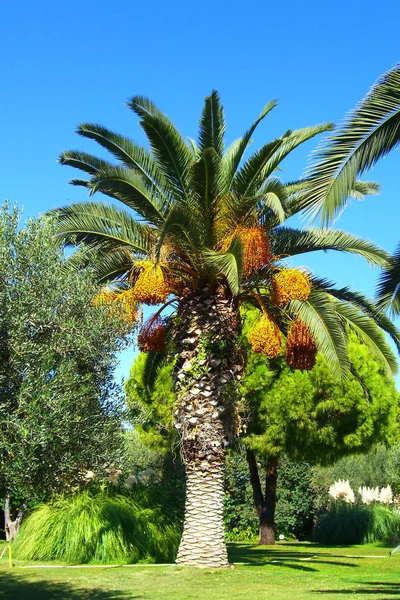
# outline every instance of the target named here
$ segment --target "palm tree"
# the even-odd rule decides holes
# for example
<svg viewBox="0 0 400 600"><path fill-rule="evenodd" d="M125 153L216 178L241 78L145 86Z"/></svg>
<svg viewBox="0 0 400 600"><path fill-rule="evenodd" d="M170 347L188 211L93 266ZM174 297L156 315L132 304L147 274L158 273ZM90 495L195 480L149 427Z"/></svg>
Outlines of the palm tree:
<svg viewBox="0 0 400 600"><path fill-rule="evenodd" d="M366 96L345 118L341 126L326 139L322 143L313 166L310 171L308 196L304 204L312 216L320 214L323 224L329 224L346 205L349 191L354 185L357 176L374 165L379 159L385 156L400 143L400 63L379 79ZM400 314L400 243L395 251L389 266L384 272L380 280L378 291L382 308L390 307L395 314Z"/></svg>
<svg viewBox="0 0 400 600"><path fill-rule="evenodd" d="M175 355L174 379L176 396L175 425L179 432L187 482L185 520L177 562L190 565L220 567L228 564L223 528L223 473L226 448L240 429L238 386L246 360L240 341L241 322L240 307L249 303L258 307L260 316L252 330L252 346L272 357L281 352L281 331L289 337L286 354L293 367L311 368L318 348L328 359L338 377L349 368L346 340L348 329L355 330L391 373L395 368L395 359L386 344L381 329L388 330L398 343L400 337L389 320L364 298L345 289L335 290L328 282L309 277L306 273L286 268L288 257L317 250L334 250L356 253L379 267L387 266L390 255L373 244L341 231L312 230L302 231L281 226L285 219L296 212L296 203L302 196L303 182L285 185L274 175L283 159L300 144L331 127L330 123L288 132L257 150L244 162L243 157L257 126L277 103L270 101L245 135L224 151L224 114L217 91L205 99L197 141L185 141L169 119L147 99L136 95L127 105L137 114L150 146L150 151L98 125L83 124L77 133L97 142L119 161L118 165L79 151L63 152L60 162L86 172L90 178L71 182L88 188L90 196L100 191L130 210L121 209L116 203L82 202L53 211L58 221L59 236L69 245L87 244L99 280L108 286L103 301L128 301L135 304L163 305L138 333L139 347L149 352L148 373L154 371L166 350ZM162 320L160 315L167 305L175 307L175 316Z"/></svg>

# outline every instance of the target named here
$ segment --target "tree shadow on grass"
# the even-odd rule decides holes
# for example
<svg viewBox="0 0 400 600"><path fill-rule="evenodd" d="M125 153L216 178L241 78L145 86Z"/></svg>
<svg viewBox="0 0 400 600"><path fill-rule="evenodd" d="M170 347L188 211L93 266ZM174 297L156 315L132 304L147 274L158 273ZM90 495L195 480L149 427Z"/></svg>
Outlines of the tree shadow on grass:
<svg viewBox="0 0 400 600"><path fill-rule="evenodd" d="M335 564L338 566L359 566L347 561L352 558L344 554L335 554L320 552L313 552L308 545L308 551L295 551L285 550L272 548L266 547L261 547L257 545L247 545L245 546L229 546L228 551L229 558L231 562L235 563L245 562L245 563L261 565L264 564L270 564L271 560L282 562L293 561L297 562L302 561L313 562L323 564ZM320 560L323 559L345 559L346 562L332 560Z"/></svg>
<svg viewBox="0 0 400 600"><path fill-rule="evenodd" d="M33 581L19 574L15 576L11 574L4 573L0 573L0 600L131 600L144 598L144 596L132 595L129 592L116 590L104 590L97 588L76 588L65 582Z"/></svg>
<svg viewBox="0 0 400 600"><path fill-rule="evenodd" d="M312 590L312 593L323 595L333 595L337 594L356 595L354 594L370 596L384 594L386 597L381 600L391 600L392 597L400 597L400 583L384 582L363 582L363 587L329 590Z"/></svg>

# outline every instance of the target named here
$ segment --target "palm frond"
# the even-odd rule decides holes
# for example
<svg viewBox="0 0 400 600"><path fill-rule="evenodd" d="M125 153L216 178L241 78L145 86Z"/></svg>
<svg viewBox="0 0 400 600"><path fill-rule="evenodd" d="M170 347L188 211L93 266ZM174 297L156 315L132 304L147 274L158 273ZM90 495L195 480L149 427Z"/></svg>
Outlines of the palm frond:
<svg viewBox="0 0 400 600"><path fill-rule="evenodd" d="M400 63L395 68L385 74L353 111L348 114L339 128L330 136L323 141L309 170L309 176L312 182L307 204L309 214L314 217L319 214L324 225L330 223L345 204L349 191L353 188L357 176L372 166L400 143Z"/></svg>
<svg viewBox="0 0 400 600"><path fill-rule="evenodd" d="M148 226L137 221L125 211L108 204L89 202L81 202L50 211L48 215L54 217L57 223L57 238L63 241L66 246L74 246L81 243L104 250L125 247L130 248L134 252L146 256L150 251L153 240L153 232Z"/></svg>
<svg viewBox="0 0 400 600"><path fill-rule="evenodd" d="M308 252L332 250L351 253L358 255L366 259L370 264L385 267L390 263L390 254L373 243L343 231L312 228L307 230L300 230L284 227L280 227L271 232L271 241L274 254L278 256L303 254Z"/></svg>
<svg viewBox="0 0 400 600"><path fill-rule="evenodd" d="M143 382L146 389L148 393L152 392L160 369L166 361L167 357L166 352L147 352L145 359L143 373Z"/></svg>
<svg viewBox="0 0 400 600"><path fill-rule="evenodd" d="M238 295L239 291L243 265L243 250L242 243L239 237L234 237L228 250L226 253L218 253L211 249L204 250L204 258L208 266L213 269L216 273L224 275L234 296Z"/></svg>
<svg viewBox="0 0 400 600"><path fill-rule="evenodd" d="M396 249L391 259L389 264L380 277L377 292L378 292L379 306L386 311L388 308L393 315L400 315L400 243Z"/></svg>
<svg viewBox="0 0 400 600"><path fill-rule="evenodd" d="M347 302L337 302L335 308L344 325L352 330L367 347L372 355L378 359L389 376L394 375L397 371L398 365L395 357L393 353L390 349L386 341L383 333L379 326L371 318L364 314L357 308Z"/></svg>
<svg viewBox="0 0 400 600"><path fill-rule="evenodd" d="M129 139L123 136L113 132L99 125L86 123L78 126L77 133L81 136L93 140L106 149L118 160L129 169L133 169L143 176L147 184L154 188L161 197L165 197L165 179L162 171L158 166L157 162L149 151L139 146ZM69 164L78 168L83 168L76 164L72 164L63 161L68 160L69 156L68 151L61 154L60 161L63 164ZM107 162L102 169L110 164Z"/></svg>
<svg viewBox="0 0 400 600"><path fill-rule="evenodd" d="M192 160L192 155L191 151L178 131L170 120L161 112L157 108L149 99L141 96L134 96L127 104L141 119L140 124L145 132L157 161L177 196L185 196L189 199L187 176L188 168Z"/></svg>
<svg viewBox="0 0 400 600"><path fill-rule="evenodd" d="M251 141L252 136L257 127L270 111L277 106L278 102L277 100L271 100L264 108L256 120L242 138L239 139L233 142L226 152L223 158L223 170L225 177L225 190L227 193L230 189L237 170L242 159L245 151Z"/></svg>
<svg viewBox="0 0 400 600"><path fill-rule="evenodd" d="M283 139L279 138L265 145L248 159L236 174L233 181L233 190L237 195L246 196L255 195L265 180L264 168L277 149L283 144Z"/></svg>
<svg viewBox="0 0 400 600"><path fill-rule="evenodd" d="M196 229L203 231L202 240L202 244L211 247L215 245L214 234L214 225L217 214L217 206L219 198L220 186L220 165L221 161L220 157L213 148L210 147L203 150L199 160L193 163L190 170L190 177L192 194L190 208L196 223Z"/></svg>
<svg viewBox="0 0 400 600"><path fill-rule="evenodd" d="M288 312L306 324L315 340L318 350L327 360L330 365L335 376L340 377L344 376L349 367L349 360L346 347L346 335L342 324L335 309L335 302L324 292L313 289L306 303L296 300L289 301Z"/></svg>
<svg viewBox="0 0 400 600"><path fill-rule="evenodd" d="M85 248L85 252L81 254L77 251L69 257L66 263L68 267L77 270L89 266L94 272L96 280L101 284L112 282L117 283L120 287L126 285L128 276L132 268L134 262L143 258L143 255L135 254L130 247L123 246L104 250L96 246L90 246Z"/></svg>
<svg viewBox="0 0 400 600"><path fill-rule="evenodd" d="M166 220L162 227L159 228L157 242L155 248L157 262L160 258L162 247L166 242L171 248L173 252L175 248L180 261L183 261L198 275L203 272L202 263L200 259L200 255L204 245L204 232L201 224L192 211L184 209L186 207L173 206L169 212Z"/></svg>
<svg viewBox="0 0 400 600"><path fill-rule="evenodd" d="M145 183L142 177L134 171L119 166L115 166L100 171L92 177L88 184L90 191L90 196L99 191L113 198L117 199L133 210L144 219L148 222L156 226L162 224L165 220L165 207L163 203L159 198Z"/></svg>
<svg viewBox="0 0 400 600"><path fill-rule="evenodd" d="M311 184L309 179L298 180L300 181L291 182L286 185L287 196L287 200L285 203L285 210L288 218L306 209L308 205L309 197L309 187ZM348 192L347 197L343 202L347 203L350 197L358 200L364 200L366 196L380 194L380 185L373 181L367 181L357 180Z"/></svg>
<svg viewBox="0 0 400 600"><path fill-rule="evenodd" d="M269 177L259 191L260 201L258 205L258 216L261 223L268 228L274 227L284 222L286 218L284 207L284 203L286 199L286 186L277 178Z"/></svg>
<svg viewBox="0 0 400 600"><path fill-rule="evenodd" d="M66 151L61 154L58 160L60 164L70 166L81 170L91 175L97 174L100 170L114 166L109 162L84 152L73 150L70 151Z"/></svg>
<svg viewBox="0 0 400 600"><path fill-rule="evenodd" d="M357 180L354 185L354 186L349 192L349 197L362 201L367 195L376 195L380 193L380 188L379 184L373 181L367 181Z"/></svg>
<svg viewBox="0 0 400 600"><path fill-rule="evenodd" d="M324 132L332 130L334 126L334 124L330 122L328 123L324 123L288 132L287 135L283 136L283 142L265 165L265 176L268 176L274 172L279 166L282 161L296 148L307 141Z"/></svg>
<svg viewBox="0 0 400 600"><path fill-rule="evenodd" d="M335 298L341 301L344 301L353 305L361 310L378 325L384 331L390 336L400 354L400 332L390 318L389 319L380 307L368 298L359 292L354 291L347 287L340 288L336 288L334 283L324 279L312 277L312 287L323 290L327 292Z"/></svg>
<svg viewBox="0 0 400 600"><path fill-rule="evenodd" d="M224 150L224 140L225 126L224 111L220 101L220 97L217 91L213 90L210 96L206 97L203 111L199 126L199 140L198 145L200 152L204 152L206 149L211 148L216 152L218 156L222 157Z"/></svg>

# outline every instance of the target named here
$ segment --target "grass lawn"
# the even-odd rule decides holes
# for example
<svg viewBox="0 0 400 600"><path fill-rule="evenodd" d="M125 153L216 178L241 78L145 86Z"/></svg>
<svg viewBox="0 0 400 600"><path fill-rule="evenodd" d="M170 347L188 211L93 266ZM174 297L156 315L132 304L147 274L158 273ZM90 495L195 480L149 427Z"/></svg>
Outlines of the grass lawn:
<svg viewBox="0 0 400 600"><path fill-rule="evenodd" d="M272 549L260 548L250 544L229 544L230 559L237 567L233 569L219 570L185 568L176 566L134 566L130 567L110 566L82 568L24 568L29 564L15 560L15 567L10 569L6 555L0 561L0 600L126 600L133 599L198 600L273 599L284 600L348 600L349 596L356 599L387 600L400 596L400 552L392 557L387 556L390 549L376 544L347 547L325 547L302 543L280 543ZM4 546L0 542L0 556Z"/></svg>

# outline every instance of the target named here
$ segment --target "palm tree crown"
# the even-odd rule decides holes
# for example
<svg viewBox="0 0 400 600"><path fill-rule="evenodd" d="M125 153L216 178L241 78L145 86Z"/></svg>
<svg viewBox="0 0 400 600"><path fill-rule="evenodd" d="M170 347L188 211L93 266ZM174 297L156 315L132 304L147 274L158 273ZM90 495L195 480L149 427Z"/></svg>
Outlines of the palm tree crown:
<svg viewBox="0 0 400 600"><path fill-rule="evenodd" d="M286 264L285 258L312 251L330 249L359 254L375 265L386 266L391 258L372 243L344 232L313 229L303 231L281 226L284 221L304 207L308 192L307 182L301 181L284 184L275 175L282 160L299 145L332 127L329 123L288 132L263 146L244 161L244 156L257 126L276 105L276 101L269 102L246 133L224 150L225 119L218 93L214 91L205 100L197 141L186 142L169 119L149 100L140 96L133 97L127 104L140 118L140 123L149 140L150 150L137 146L134 142L99 125L85 124L78 127L78 135L95 140L118 160L118 165L79 151L63 152L60 163L80 169L90 176L88 180L74 179L73 184L87 187L90 195L101 192L124 204L130 212L111 204L89 202L70 205L55 211L59 222L59 234L67 243L78 244L82 242L89 246L100 281L113 283L115 288L131 295L132 300L156 304L179 299L183 289L193 290L207 283L214 285L223 280L227 281L234 297L239 295L240 300L258 304L269 313L285 334L291 318L300 315L311 331L319 350L323 352L337 372L347 368L344 328L352 324L382 359L382 335L365 317L376 316L373 307L351 297L348 291L336 295L337 299L347 301L352 313L345 318L338 302L333 301L332 286L327 287L323 281L312 278L311 294L302 302L294 297L283 310L272 301L271 288L272 279ZM355 181L352 186L352 194L377 193L375 184ZM158 293L146 298L146 277L150 288L158 281ZM385 365L390 369L395 363L386 351ZM391 325L380 316L380 325L391 330Z"/></svg>

